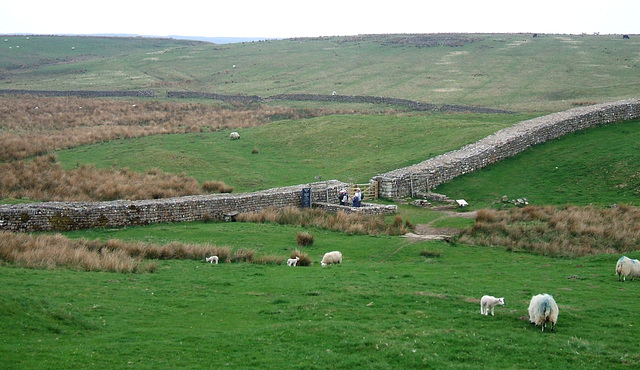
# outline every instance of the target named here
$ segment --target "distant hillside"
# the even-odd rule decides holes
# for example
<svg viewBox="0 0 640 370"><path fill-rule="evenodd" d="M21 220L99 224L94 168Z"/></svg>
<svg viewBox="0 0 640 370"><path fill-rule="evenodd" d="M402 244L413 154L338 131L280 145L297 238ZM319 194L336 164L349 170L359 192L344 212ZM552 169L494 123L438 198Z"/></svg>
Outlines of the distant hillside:
<svg viewBox="0 0 640 370"><path fill-rule="evenodd" d="M214 39L201 41L172 38L61 36L5 36L0 45L0 89L94 89L107 90L155 89L160 97L167 91L195 91L266 96L281 94L328 94L382 96L407 99L436 104L454 104L498 108L516 111L547 112L563 110L578 105L636 97L640 88L640 37L632 34L629 40L617 35L485 34L404 34L309 38L226 43L211 43Z"/></svg>

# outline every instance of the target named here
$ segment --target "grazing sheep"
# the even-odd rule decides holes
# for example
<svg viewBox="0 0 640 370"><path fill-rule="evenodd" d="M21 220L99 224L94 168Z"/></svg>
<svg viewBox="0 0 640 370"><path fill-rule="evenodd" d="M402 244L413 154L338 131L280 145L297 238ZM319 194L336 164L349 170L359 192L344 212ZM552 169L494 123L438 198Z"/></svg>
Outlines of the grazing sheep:
<svg viewBox="0 0 640 370"><path fill-rule="evenodd" d="M481 314L486 315L488 315L489 311L490 308L491 310L491 315L494 316L494 307L497 305L504 305L504 297L498 298L488 295L484 295L481 299Z"/></svg>
<svg viewBox="0 0 640 370"><path fill-rule="evenodd" d="M331 251L333 252L329 252L324 255L321 262L321 266L324 267L331 264L341 264L342 262L342 253L338 251Z"/></svg>
<svg viewBox="0 0 640 370"><path fill-rule="evenodd" d="M298 257L294 257L296 258L291 258L287 260L287 265L290 266L296 266L298 261L301 259Z"/></svg>
<svg viewBox="0 0 640 370"><path fill-rule="evenodd" d="M626 281L626 277L630 275L632 281L634 277L640 277L640 261L631 259L623 255L617 262L616 267L616 273L618 276L620 282L622 277L622 282Z"/></svg>
<svg viewBox="0 0 640 370"><path fill-rule="evenodd" d="M216 255L212 256L206 258L206 262L209 262L213 264L213 263L218 264L218 260L219 260L218 256L214 256Z"/></svg>
<svg viewBox="0 0 640 370"><path fill-rule="evenodd" d="M240 137L239 133L237 132L231 132L230 137L231 140L238 140Z"/></svg>
<svg viewBox="0 0 640 370"><path fill-rule="evenodd" d="M543 333L547 323L551 322L551 331L554 331L554 328L557 322L559 310L554 298L548 294L540 294L532 297L528 310L530 322L536 325L541 325Z"/></svg>

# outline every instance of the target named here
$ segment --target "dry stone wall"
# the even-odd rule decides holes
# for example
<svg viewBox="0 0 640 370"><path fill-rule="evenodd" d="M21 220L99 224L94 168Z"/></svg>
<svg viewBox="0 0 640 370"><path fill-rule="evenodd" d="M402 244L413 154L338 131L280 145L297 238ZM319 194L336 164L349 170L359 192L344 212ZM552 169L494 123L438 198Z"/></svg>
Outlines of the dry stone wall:
<svg viewBox="0 0 640 370"><path fill-rule="evenodd" d="M259 211L269 207L283 208L289 206L298 207L302 205L302 188L311 188L311 201L314 208L317 204L338 203L338 193L341 188L345 188L349 185L335 180L328 181L273 189L250 193L191 196L164 199L129 201L123 200L103 202L53 202L11 205L0 205L0 230L21 231L48 231L52 230L63 231L92 228L110 228L159 223L194 221L209 218L215 220L224 220L226 215L237 213ZM397 208L371 206L362 208L361 212L373 214L391 212L395 212Z"/></svg>
<svg viewBox="0 0 640 370"><path fill-rule="evenodd" d="M566 134L596 126L640 118L640 99L631 99L585 107L581 107L521 122L460 149L443 154L414 165L375 176L371 181L377 181L379 186L379 197L397 199L423 193L454 178L477 170L506 158L517 154L534 145L554 139Z"/></svg>
<svg viewBox="0 0 640 370"><path fill-rule="evenodd" d="M78 90L26 90L4 89L0 89L0 94L15 95L25 95L48 96L74 96L90 98L99 97L155 97L155 91L153 90L104 91Z"/></svg>

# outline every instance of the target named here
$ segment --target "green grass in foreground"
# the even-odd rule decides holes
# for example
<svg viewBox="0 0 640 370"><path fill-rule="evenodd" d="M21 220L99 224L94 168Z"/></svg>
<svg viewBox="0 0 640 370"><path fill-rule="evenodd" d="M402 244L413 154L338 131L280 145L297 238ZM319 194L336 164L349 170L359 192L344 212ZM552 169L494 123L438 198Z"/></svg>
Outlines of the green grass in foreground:
<svg viewBox="0 0 640 370"><path fill-rule="evenodd" d="M143 172L153 168L177 174L184 172L200 181L218 180L234 187L234 192L244 192L314 182L319 175L323 180L336 179L347 182L366 182L377 174L419 162L434 156L460 147L531 116L521 115L421 114L413 116L361 115L320 117L295 121L280 121L253 128L239 130L241 137L237 142L229 140L229 130L219 132L181 135L160 135L134 139L114 141L57 152L57 158L68 168L81 164L94 164L100 168L127 168Z"/></svg>
<svg viewBox="0 0 640 370"><path fill-rule="evenodd" d="M0 316L0 354L5 368L157 367L324 368L413 368L417 367L506 368L624 368L640 364L633 338L640 334L634 319L637 282L618 283L613 271L618 256L604 255L573 259L558 259L508 252L501 248L481 248L435 242L413 244L400 237L352 236L312 229L315 245L304 249L314 260L314 266L292 268L280 265L208 264L203 261L159 261L158 273L141 274L90 273L62 270L30 270L5 266L0 267ZM66 234L75 237L162 241L202 242L258 249L258 253L288 255L295 246L295 235L302 229L289 226L234 223L188 223L128 228L124 230L88 230ZM542 333L525 319L530 296L544 292L554 295L561 309L556 333ZM505 297L507 305L497 308L495 317L480 316L478 299L485 293ZM319 258L325 251L340 249L345 257L343 266L319 267ZM420 256L421 250L441 250L440 257L428 258Z"/></svg>
<svg viewBox="0 0 640 370"><path fill-rule="evenodd" d="M499 201L504 194L510 199L527 198L531 204L580 205L593 204L607 206L615 203L636 205L640 204L640 174L638 164L640 160L640 121L636 120L609 125L574 133L546 143L535 146L512 158L507 159L476 172L462 176L433 190L445 194L455 199L465 198L473 208L482 208Z"/></svg>

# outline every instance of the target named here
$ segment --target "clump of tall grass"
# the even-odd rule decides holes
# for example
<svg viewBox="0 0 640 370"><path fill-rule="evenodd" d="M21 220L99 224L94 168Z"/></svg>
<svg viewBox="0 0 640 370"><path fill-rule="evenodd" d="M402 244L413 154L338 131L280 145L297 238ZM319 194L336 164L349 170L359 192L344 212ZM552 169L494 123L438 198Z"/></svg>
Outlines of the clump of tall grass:
<svg viewBox="0 0 640 370"><path fill-rule="evenodd" d="M202 189L207 193L229 193L233 192L233 187L228 185L222 181L205 181L202 185Z"/></svg>
<svg viewBox="0 0 640 370"><path fill-rule="evenodd" d="M331 213L318 209L303 209L295 207L278 208L270 207L260 211L243 213L238 215L237 220L243 222L273 223L295 225L303 227L312 227L333 230L353 234L367 234L371 235L386 234L395 235L407 233L409 229L410 221L402 225L402 218L399 225L395 219L391 226L387 224L383 215L368 215L360 213L348 213L340 211L336 213Z"/></svg>
<svg viewBox="0 0 640 370"><path fill-rule="evenodd" d="M27 268L44 269L65 268L83 271L105 271L127 273L152 272L157 269L157 262L143 262L143 257L133 256L124 249L117 249L97 247L100 243L83 240L72 240L60 235L39 235L35 236L24 234L5 232L0 232L1 243L0 244L0 260Z"/></svg>
<svg viewBox="0 0 640 370"><path fill-rule="evenodd" d="M296 262L296 266L311 266L312 262L312 261L308 254L300 251L301 250L296 249L291 253L290 258L294 258L298 257L299 259L297 263Z"/></svg>
<svg viewBox="0 0 640 370"><path fill-rule="evenodd" d="M440 257L442 254L442 250L433 250L423 249L420 251L420 255L424 257L431 258Z"/></svg>
<svg viewBox="0 0 640 370"><path fill-rule="evenodd" d="M232 262L240 262L253 263L255 258L256 251L252 249L246 248L241 248L235 251L234 251L230 258L231 263Z"/></svg>
<svg viewBox="0 0 640 370"><path fill-rule="evenodd" d="M458 241L478 245L501 245L512 251L524 251L551 256L575 257L603 253L626 253L640 249L640 208L624 205L608 208L568 206L560 208L549 206L530 206L499 211L486 209L478 211L474 227L462 231Z"/></svg>
<svg viewBox="0 0 640 370"><path fill-rule="evenodd" d="M313 235L307 232L299 232L296 237L297 243L297 245L302 246L312 246L314 242L314 238Z"/></svg>
<svg viewBox="0 0 640 370"><path fill-rule="evenodd" d="M271 264L280 265L284 263L285 258L281 256L256 256L256 250L243 248L233 251L230 247L224 246L189 244L174 242L163 245L141 242L129 242L117 239L111 239L106 241L79 239L70 239L60 234L50 235L33 235L0 231L0 261L30 268L41 269L65 268L86 271L103 271L129 273L150 272L156 272L158 265L157 260L184 259L204 261L206 257L213 255L218 256L220 262L242 262L260 264ZM300 253L302 263L311 265L311 261L306 254Z"/></svg>
<svg viewBox="0 0 640 370"><path fill-rule="evenodd" d="M280 265L284 264L285 260L285 258L280 256L273 256L268 255L264 256L260 256L253 261L252 262L256 264L269 265Z"/></svg>

